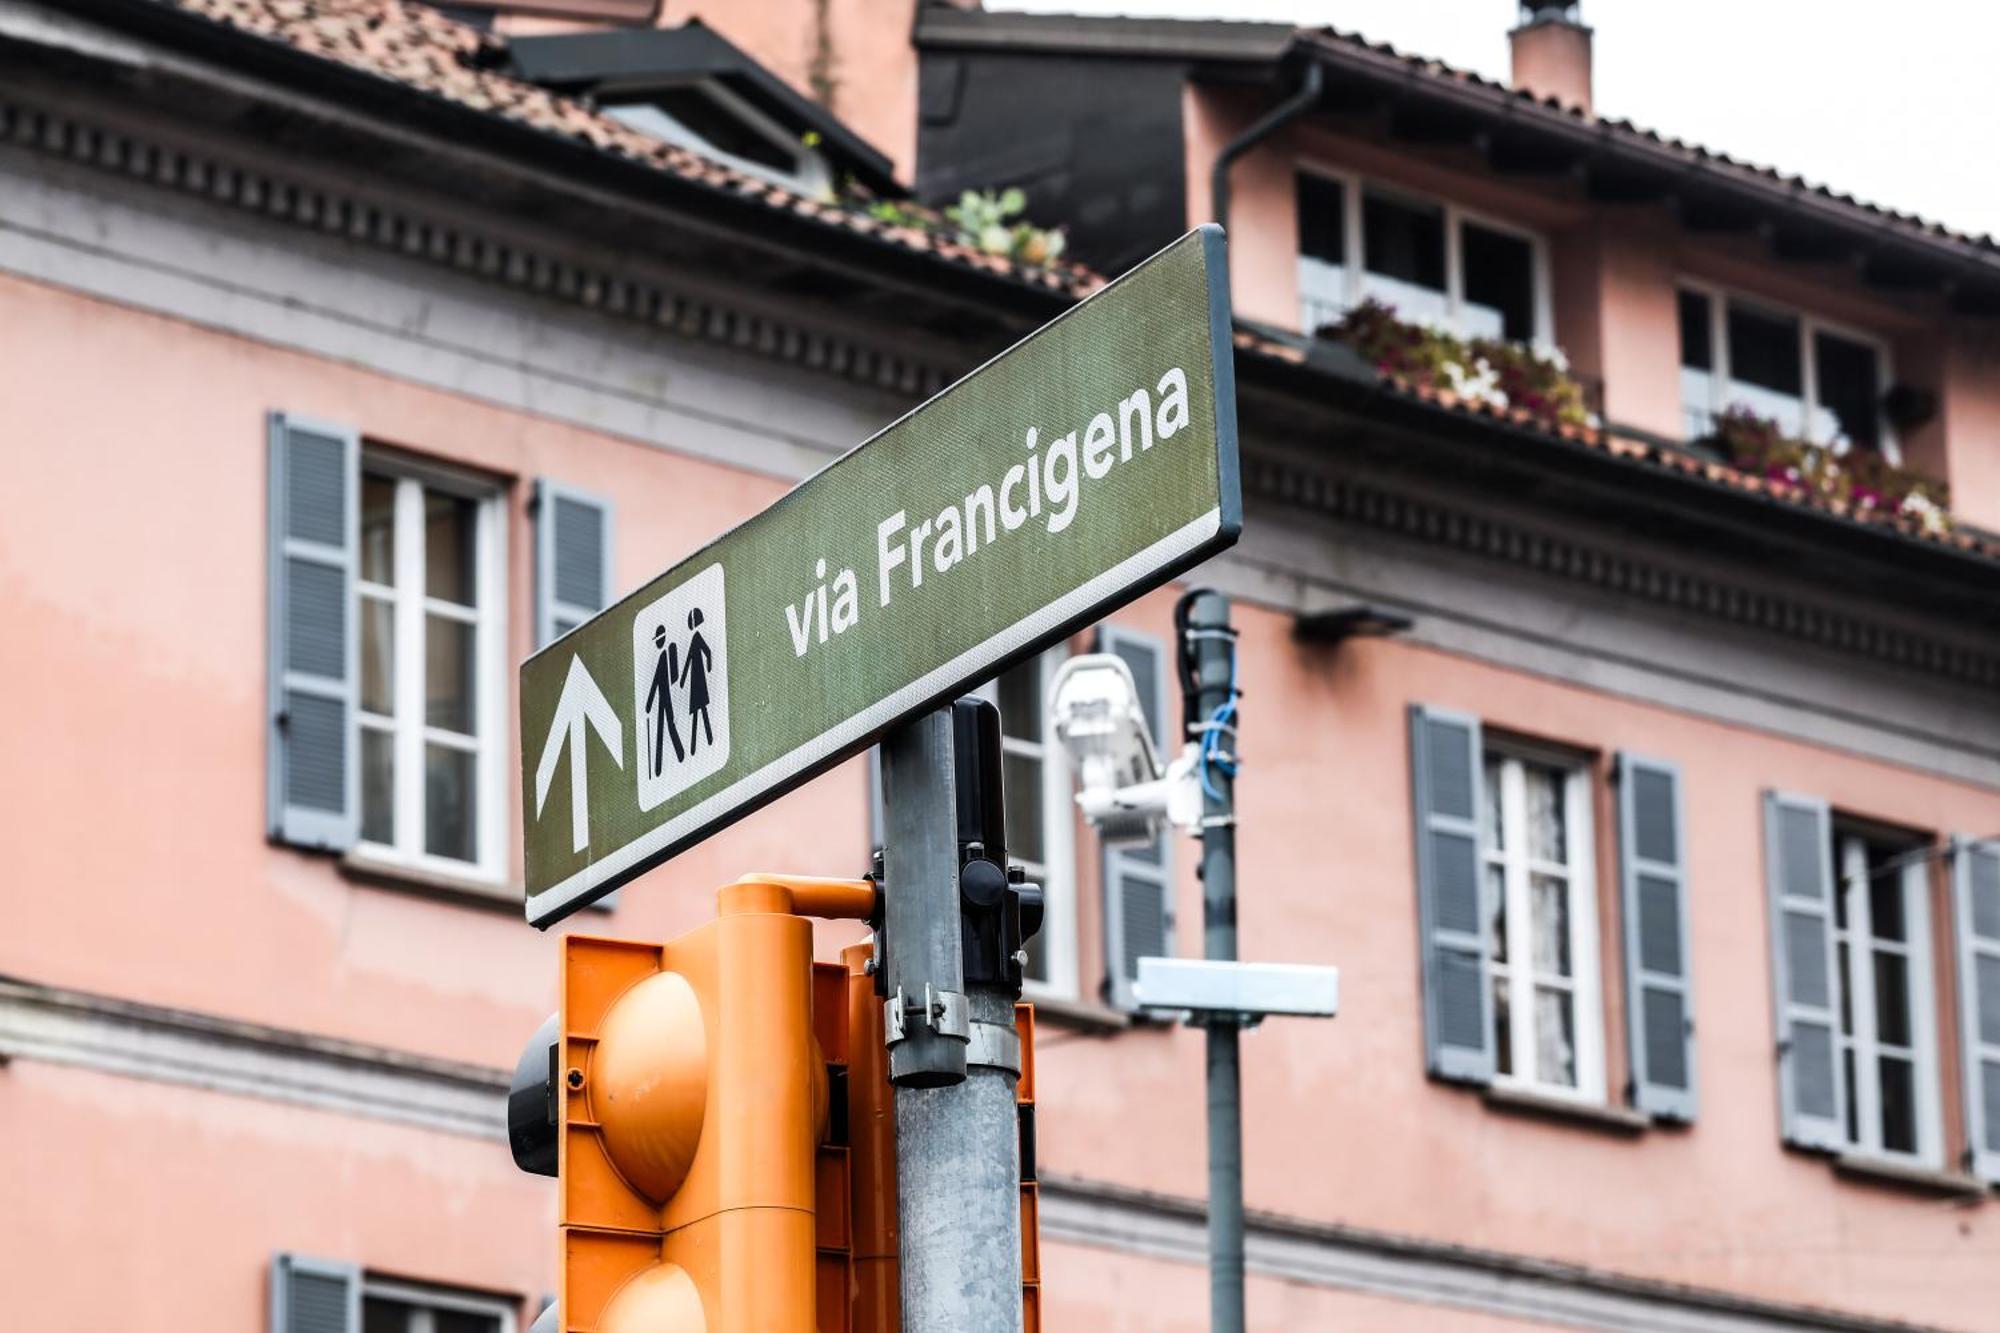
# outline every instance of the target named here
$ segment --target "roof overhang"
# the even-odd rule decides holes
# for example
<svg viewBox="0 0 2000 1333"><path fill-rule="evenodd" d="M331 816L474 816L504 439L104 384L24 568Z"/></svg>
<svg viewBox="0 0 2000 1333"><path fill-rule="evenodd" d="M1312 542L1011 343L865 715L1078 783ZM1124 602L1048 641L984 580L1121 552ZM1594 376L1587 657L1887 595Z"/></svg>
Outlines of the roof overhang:
<svg viewBox="0 0 2000 1333"><path fill-rule="evenodd" d="M1328 75L1318 114L1335 118L1382 113L1391 136L1416 143L1465 147L1481 154L1500 175L1576 179L1590 198L1605 203L1660 203L1690 231L1751 235L1766 241L1779 259L1851 263L1863 281L1886 290L1933 293L1945 297L1959 314L2000 316L2000 246L1871 206L1794 178L1787 178L1614 121L1596 119L1504 86L1331 32L1299 31L1279 61L1315 61Z"/></svg>
<svg viewBox="0 0 2000 1333"><path fill-rule="evenodd" d="M586 32L510 38L507 47L513 74L524 80L568 94L602 98L612 92L638 92L714 79L792 134L814 134L830 162L879 195L899 196L906 193L895 179L893 163L818 103L813 102L709 27L692 20L678 27Z"/></svg>
<svg viewBox="0 0 2000 1333"><path fill-rule="evenodd" d="M87 96L158 122L238 138L252 146L280 143L302 169L346 171L372 191L407 188L511 226L538 225L686 271L711 285L739 281L772 289L767 299L817 301L833 318L879 320L916 341L946 337L975 351L1045 321L1073 302L1071 293L1007 266L960 261L877 228L852 226L834 204L777 204L777 191L736 188L698 174L679 174L602 148L584 136L554 132L156 0L59 0L65 24L88 24L171 58L115 60L98 56L84 42L43 43L0 35L0 75L71 101Z"/></svg>

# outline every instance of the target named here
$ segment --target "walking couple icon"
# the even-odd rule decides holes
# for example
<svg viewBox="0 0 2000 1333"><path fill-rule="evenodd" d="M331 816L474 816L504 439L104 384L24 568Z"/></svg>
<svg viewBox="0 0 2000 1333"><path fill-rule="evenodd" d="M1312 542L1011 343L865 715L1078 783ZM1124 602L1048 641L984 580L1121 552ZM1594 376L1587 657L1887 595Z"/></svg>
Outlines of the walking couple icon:
<svg viewBox="0 0 2000 1333"><path fill-rule="evenodd" d="M657 777L663 770L665 745L670 741L677 765L695 754L705 733L712 747L715 738L709 710L711 705L709 676L713 666L713 654L700 629L704 618L699 607L688 612L687 623L690 634L683 651L681 645L669 643L665 624L656 625L651 639L659 654L643 708L653 718L651 772ZM673 691L685 685L685 704L688 729L685 747L674 718Z"/></svg>

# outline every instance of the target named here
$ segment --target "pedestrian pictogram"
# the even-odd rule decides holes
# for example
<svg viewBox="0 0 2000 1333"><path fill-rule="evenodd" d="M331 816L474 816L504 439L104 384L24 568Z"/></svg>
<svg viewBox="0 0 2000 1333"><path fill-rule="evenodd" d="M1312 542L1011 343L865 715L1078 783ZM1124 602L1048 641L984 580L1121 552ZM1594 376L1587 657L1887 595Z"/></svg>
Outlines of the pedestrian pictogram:
<svg viewBox="0 0 2000 1333"><path fill-rule="evenodd" d="M727 624L723 566L714 563L638 611L633 620L634 711L638 749L646 761L635 771L638 810L648 811L725 766L730 751Z"/></svg>

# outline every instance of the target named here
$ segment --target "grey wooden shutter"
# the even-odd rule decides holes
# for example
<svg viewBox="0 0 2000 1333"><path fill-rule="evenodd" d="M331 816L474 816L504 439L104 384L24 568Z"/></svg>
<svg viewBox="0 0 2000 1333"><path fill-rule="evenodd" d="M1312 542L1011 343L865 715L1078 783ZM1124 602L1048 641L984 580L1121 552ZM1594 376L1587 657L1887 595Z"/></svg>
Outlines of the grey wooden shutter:
<svg viewBox="0 0 2000 1333"><path fill-rule="evenodd" d="M1102 864L1106 955L1107 997L1115 1007L1138 1012L1134 989L1139 958L1172 954L1172 860L1168 834L1164 830L1149 843L1105 846ZM1137 687L1140 707L1159 749L1170 747L1166 646L1159 638L1107 623L1099 628L1098 650L1116 654L1131 668Z"/></svg>
<svg viewBox="0 0 2000 1333"><path fill-rule="evenodd" d="M610 501L543 478L537 482L535 498L536 602L536 648L544 647L609 605L613 586L612 545L612 507Z"/></svg>
<svg viewBox="0 0 2000 1333"><path fill-rule="evenodd" d="M1955 846L1953 872L1958 948L1958 974L1964 1054L1963 1080L1966 1091L1969 1163L1974 1174L1989 1182L2000 1183L2000 841L1958 840Z"/></svg>
<svg viewBox="0 0 2000 1333"><path fill-rule="evenodd" d="M1621 753L1617 758L1621 902L1625 944L1626 1008L1632 1071L1632 1101L1636 1109L1659 1118L1692 1122L1697 1111L1683 813L1678 766L1668 762Z"/></svg>
<svg viewBox="0 0 2000 1333"><path fill-rule="evenodd" d="M358 1266L282 1252L274 1257L271 1280L270 1333L361 1333L361 1275Z"/></svg>
<svg viewBox="0 0 2000 1333"><path fill-rule="evenodd" d="M1825 802L1809 797L1773 792L1766 794L1765 832L1778 1049L1778 1076L1783 1137L1787 1142L1810 1148L1837 1149L1845 1146L1845 1093L1838 1056L1840 983L1835 964L1833 874L1830 817Z"/></svg>
<svg viewBox="0 0 2000 1333"><path fill-rule="evenodd" d="M1491 915L1482 872L1479 823L1482 799L1482 744L1480 723L1475 717L1414 705L1411 710L1413 784L1426 1043L1429 1071L1442 1078L1490 1083L1495 1073L1496 1049L1492 1022L1486 931Z"/></svg>
<svg viewBox="0 0 2000 1333"><path fill-rule="evenodd" d="M306 846L342 850L354 844L359 826L358 764L354 759L359 659L354 590L358 545L359 442L355 431L274 412L269 419L267 825L272 837Z"/></svg>

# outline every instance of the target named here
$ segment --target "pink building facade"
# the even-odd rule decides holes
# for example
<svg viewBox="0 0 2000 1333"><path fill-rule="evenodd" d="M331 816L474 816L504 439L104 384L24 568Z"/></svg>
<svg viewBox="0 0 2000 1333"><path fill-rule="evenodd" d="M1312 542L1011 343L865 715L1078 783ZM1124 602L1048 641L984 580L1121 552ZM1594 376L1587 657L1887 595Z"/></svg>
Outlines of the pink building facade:
<svg viewBox="0 0 2000 1333"><path fill-rule="evenodd" d="M920 195L1015 183L1104 272L1213 214L1216 157L1318 70L1312 105L1236 155L1229 206L1247 513L1243 542L1199 575L1234 598L1242 638L1241 953L1341 967L1343 1012L1333 1023L1273 1022L1244 1038L1250 1325L1260 1328L2000 1329L2000 538L2000 399L1991 332L2000 268L1977 247L1772 180L1340 37L1250 25L1086 21L833 5L853 32L842 113ZM0 679L19 706L0 756L9 857L0 888L0 1270L24 1328L518 1331L556 1286L553 1186L511 1166L501 1112L508 1069L555 999L555 941L522 923L513 667L540 643L738 520L1090 288L1084 269L1026 270L821 198L811 184L869 168L865 143L805 158L782 98L736 66L714 66L730 138L684 103L572 63L554 94L527 81L527 55L415 4L96 0L0 13L0 569ZM995 683L1009 738L1012 839L1049 894L1034 955L1046 1327L1192 1331L1205 1325L1202 1037L1133 1010L1133 959L1201 948L1194 848L1108 855L1079 820L1038 696L1065 652L1118 650L1150 687L1163 732L1176 716L1169 588ZM705 920L715 887L749 869L855 874L874 839L869 764L853 761L561 927L657 939ZM1446 328L1560 350L1588 390L1592 423L1571 428L1385 379L1322 329L1371 296ZM1745 401L1837 452L1877 452L1950 484L1950 527L1880 521L1750 477L1701 445L1712 416ZM773 5L716 26L805 96L817 70ZM1362 605L1408 622L1390 638L1340 637L1340 614ZM821 925L822 957L856 936Z"/></svg>

